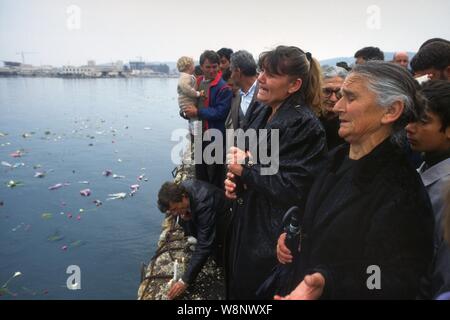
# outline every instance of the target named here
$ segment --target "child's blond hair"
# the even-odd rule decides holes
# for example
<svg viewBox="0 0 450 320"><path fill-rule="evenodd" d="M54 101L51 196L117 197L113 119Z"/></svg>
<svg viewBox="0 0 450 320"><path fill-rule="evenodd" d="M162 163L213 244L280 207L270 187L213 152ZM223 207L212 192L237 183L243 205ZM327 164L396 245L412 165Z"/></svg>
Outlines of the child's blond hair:
<svg viewBox="0 0 450 320"><path fill-rule="evenodd" d="M192 58L190 57L184 56L180 58L179 58L177 62L177 68L179 72L185 72L188 68L189 66L194 65L194 62Z"/></svg>

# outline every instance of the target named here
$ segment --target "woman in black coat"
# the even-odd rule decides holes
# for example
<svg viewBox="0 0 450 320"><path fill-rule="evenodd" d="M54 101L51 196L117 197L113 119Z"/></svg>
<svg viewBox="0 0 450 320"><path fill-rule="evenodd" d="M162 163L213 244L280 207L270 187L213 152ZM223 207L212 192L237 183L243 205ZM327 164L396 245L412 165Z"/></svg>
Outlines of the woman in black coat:
<svg viewBox="0 0 450 320"><path fill-rule="evenodd" d="M258 157L233 147L228 155L229 169L225 183L226 195L231 199L236 199L228 244L227 275L227 299L256 299L256 291L261 283L270 273L273 267L277 264L275 247L278 237L282 230L281 220L284 213L290 206L304 202L308 191L312 183L314 172L326 154L326 142L324 130L312 109L320 107L320 72L318 63L310 55L295 47L280 46L273 50L262 54L259 60L260 74L258 78L259 88L257 99L265 105L259 114L250 120L246 130L257 129L267 129L267 139L263 134L258 136ZM269 154L274 161L265 165L260 152ZM279 148L278 152L272 148L274 142Z"/></svg>
<svg viewBox="0 0 450 320"><path fill-rule="evenodd" d="M397 144L399 133L408 121L419 115L422 101L416 90L416 83L407 71L396 65L383 62L372 62L356 66L346 79L342 88L343 97L333 108L338 113L340 122L339 135L349 142L330 153L325 167L315 181L309 194L301 225L303 233L301 243L293 260L291 251L286 247L284 241L286 234L280 236L277 246L278 261L283 264L294 263L294 273L281 279L275 299L414 299L418 292L419 280L425 271L432 257L433 216L429 199L420 178Z"/></svg>

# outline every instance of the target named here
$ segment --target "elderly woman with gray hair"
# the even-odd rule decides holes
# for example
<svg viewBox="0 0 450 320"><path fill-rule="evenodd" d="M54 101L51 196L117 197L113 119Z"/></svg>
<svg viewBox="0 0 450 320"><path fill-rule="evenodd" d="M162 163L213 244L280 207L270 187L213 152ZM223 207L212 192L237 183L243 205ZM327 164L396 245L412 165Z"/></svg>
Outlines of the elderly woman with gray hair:
<svg viewBox="0 0 450 320"><path fill-rule="evenodd" d="M333 110L334 106L342 96L341 92L341 88L348 73L346 69L336 66L329 66L322 69L323 84L322 86L323 100L321 113L319 119L324 127L326 133L326 137L328 150L332 150L337 146L342 144L346 141L338 135L339 124L338 113Z"/></svg>
<svg viewBox="0 0 450 320"><path fill-rule="evenodd" d="M398 144L400 132L408 121L417 117L422 111L423 101L417 89L417 84L410 74L400 66L384 62L369 62L355 67L347 77L342 87L342 97L333 108L340 120L339 135L349 143L338 147L329 154L326 166L317 177L311 189L301 221L302 232L300 245L291 252L285 245L286 232L281 235L277 244L277 256L280 263L285 264L294 263L291 275L279 278L273 288L276 299L414 299L418 291L420 278L427 269L433 255L433 216L429 198L417 172L411 167Z"/></svg>

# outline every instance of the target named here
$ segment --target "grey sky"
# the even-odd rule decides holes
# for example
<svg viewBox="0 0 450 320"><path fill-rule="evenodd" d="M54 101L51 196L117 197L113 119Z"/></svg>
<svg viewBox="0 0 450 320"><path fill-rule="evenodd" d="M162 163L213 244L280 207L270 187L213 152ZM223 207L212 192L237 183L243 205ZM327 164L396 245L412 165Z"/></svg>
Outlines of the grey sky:
<svg viewBox="0 0 450 320"><path fill-rule="evenodd" d="M61 65L70 63L76 65L85 64L88 59L94 59L99 63L120 60L127 62L140 56L147 61L175 61L179 56L188 55L197 59L204 49L216 50L222 47L229 47L235 50L245 49L256 55L279 44L295 45L310 52L319 59L341 56L352 56L357 49L370 45L378 46L385 51L405 50L416 51L422 42L431 37L439 37L450 39L450 0L400 0L396 1L380 0L315 1L289 0L233 0L217 1L195 0L188 1L172 0L0 0L0 60L20 61L21 57L16 53L22 51L37 52L25 55L26 63ZM71 30L68 25L74 27L74 15L66 12L70 5L75 5L81 9L80 28ZM375 15L378 7L380 14L379 25ZM374 11L366 12L371 5L377 6Z"/></svg>

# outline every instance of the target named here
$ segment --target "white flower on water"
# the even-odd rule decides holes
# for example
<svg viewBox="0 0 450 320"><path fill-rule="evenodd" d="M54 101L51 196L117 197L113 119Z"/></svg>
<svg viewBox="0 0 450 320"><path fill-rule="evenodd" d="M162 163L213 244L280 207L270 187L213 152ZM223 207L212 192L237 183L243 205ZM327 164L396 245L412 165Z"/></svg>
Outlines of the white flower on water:
<svg viewBox="0 0 450 320"><path fill-rule="evenodd" d="M23 274L19 271L15 272L13 276L5 282L1 288L7 288L8 285L11 280L17 277L22 275Z"/></svg>

